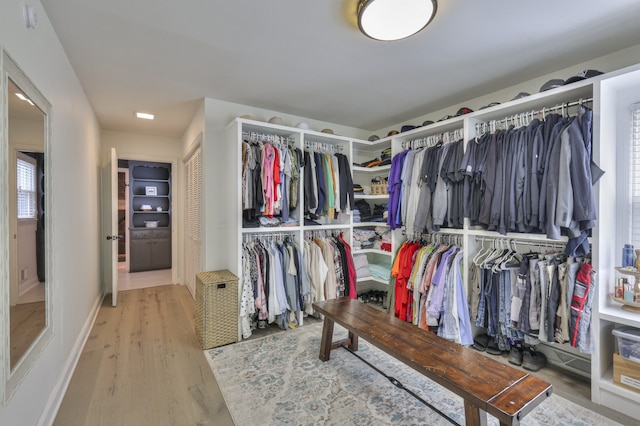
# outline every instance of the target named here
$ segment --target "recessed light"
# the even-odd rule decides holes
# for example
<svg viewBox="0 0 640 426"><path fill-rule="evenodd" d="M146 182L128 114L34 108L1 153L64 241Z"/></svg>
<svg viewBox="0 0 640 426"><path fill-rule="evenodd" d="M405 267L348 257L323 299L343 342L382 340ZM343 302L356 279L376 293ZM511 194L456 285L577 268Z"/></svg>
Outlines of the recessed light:
<svg viewBox="0 0 640 426"><path fill-rule="evenodd" d="M142 119L152 120L154 119L154 115L153 114L138 112L136 112L136 117Z"/></svg>
<svg viewBox="0 0 640 426"><path fill-rule="evenodd" d="M21 93L16 93L16 96L20 99L28 103L33 106L34 106L34 103L28 98Z"/></svg>

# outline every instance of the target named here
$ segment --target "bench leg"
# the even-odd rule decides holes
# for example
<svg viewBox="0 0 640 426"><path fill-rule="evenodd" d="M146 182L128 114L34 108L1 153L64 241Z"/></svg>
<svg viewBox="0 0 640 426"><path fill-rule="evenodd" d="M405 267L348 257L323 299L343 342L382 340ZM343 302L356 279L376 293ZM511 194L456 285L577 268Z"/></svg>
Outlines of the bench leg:
<svg viewBox="0 0 640 426"><path fill-rule="evenodd" d="M487 417L486 412L482 410L476 406L466 401L464 402L465 414L465 422L466 426L487 426Z"/></svg>
<svg viewBox="0 0 640 426"><path fill-rule="evenodd" d="M324 321L320 350L319 359L324 362L330 360L330 354L332 347L332 342L334 325L334 321L325 316Z"/></svg>
<svg viewBox="0 0 640 426"><path fill-rule="evenodd" d="M348 346L351 350L355 352L358 351L358 336L353 333L354 332L349 331L348 335L349 335L350 344Z"/></svg>

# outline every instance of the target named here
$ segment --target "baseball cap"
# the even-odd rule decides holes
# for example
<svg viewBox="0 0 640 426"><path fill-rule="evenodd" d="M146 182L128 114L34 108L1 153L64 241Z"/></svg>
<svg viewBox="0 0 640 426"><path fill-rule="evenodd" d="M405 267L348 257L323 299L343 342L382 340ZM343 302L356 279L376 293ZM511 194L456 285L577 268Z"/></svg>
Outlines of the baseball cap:
<svg viewBox="0 0 640 426"><path fill-rule="evenodd" d="M457 117L459 116L473 112L473 110L467 107L461 107L457 112L455 116Z"/></svg>
<svg viewBox="0 0 640 426"><path fill-rule="evenodd" d="M380 139L380 137L379 136L374 134L375 135L371 135L368 139L368 141L372 141L372 142Z"/></svg>
<svg viewBox="0 0 640 426"><path fill-rule="evenodd" d="M397 130L391 130L387 135L387 136L391 136L396 135L399 133Z"/></svg>
<svg viewBox="0 0 640 426"><path fill-rule="evenodd" d="M526 92L519 92L511 101L523 98L529 96L530 96L530 94Z"/></svg>
<svg viewBox="0 0 640 426"><path fill-rule="evenodd" d="M569 78L565 81L565 85L580 81L597 76L603 74L603 72L596 70L583 70L576 74L576 75Z"/></svg>
<svg viewBox="0 0 640 426"><path fill-rule="evenodd" d="M422 125L423 126L427 126L435 123L431 120L427 120L423 122Z"/></svg>
<svg viewBox="0 0 640 426"><path fill-rule="evenodd" d="M561 79L552 79L548 81L541 87L540 92L542 92L562 86L565 84L565 81Z"/></svg>
<svg viewBox="0 0 640 426"><path fill-rule="evenodd" d="M273 117L271 117L268 121L268 123L280 125L283 125L283 121L281 117L275 116Z"/></svg>
<svg viewBox="0 0 640 426"><path fill-rule="evenodd" d="M416 128L416 126L412 125L403 125L401 128L401 132L404 132L412 130Z"/></svg>
<svg viewBox="0 0 640 426"><path fill-rule="evenodd" d="M499 102L491 102L491 103L480 108L481 110L484 109L492 107L497 105L501 105L500 104Z"/></svg>
<svg viewBox="0 0 640 426"><path fill-rule="evenodd" d="M334 134L334 131L333 130L329 128L326 128L321 130L322 133L330 134Z"/></svg>

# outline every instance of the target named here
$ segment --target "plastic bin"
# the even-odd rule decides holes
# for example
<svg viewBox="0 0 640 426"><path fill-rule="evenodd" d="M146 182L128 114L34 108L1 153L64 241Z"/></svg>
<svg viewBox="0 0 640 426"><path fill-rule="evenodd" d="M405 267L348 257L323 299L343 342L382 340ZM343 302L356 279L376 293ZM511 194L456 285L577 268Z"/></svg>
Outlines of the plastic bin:
<svg viewBox="0 0 640 426"><path fill-rule="evenodd" d="M628 326L613 329L613 334L616 338L618 347L618 352L621 357L640 363L640 329Z"/></svg>

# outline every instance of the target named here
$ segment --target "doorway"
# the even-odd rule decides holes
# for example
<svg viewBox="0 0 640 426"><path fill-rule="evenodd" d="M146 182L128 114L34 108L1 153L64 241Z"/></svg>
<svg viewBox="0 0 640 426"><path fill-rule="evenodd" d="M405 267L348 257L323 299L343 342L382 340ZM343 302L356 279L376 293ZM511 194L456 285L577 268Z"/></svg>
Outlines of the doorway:
<svg viewBox="0 0 640 426"><path fill-rule="evenodd" d="M157 176L147 176L145 169L137 169L133 189L131 185L132 167L153 167L156 163L134 160L118 159L118 236L118 285L120 291L173 284L171 257L169 252L169 264L163 265L170 267L153 270L137 271L131 268L132 247L136 252L133 256L139 255L139 246L145 250L152 244L158 245L155 240L142 240L139 245L137 239L132 242L131 235L135 236L141 232L157 232L155 228L149 229L140 227L147 221L140 220L139 216L147 216L152 204L155 216L160 215L156 209L160 207L164 211L170 212L170 198L164 200L162 189L154 195L146 196L146 186L162 187L161 179L153 179ZM154 253L149 251L149 256L153 259ZM132 223L132 217L136 217L136 221ZM155 256L159 255L156 250ZM140 198L141 194L145 198Z"/></svg>

